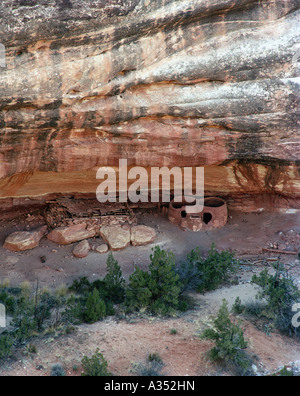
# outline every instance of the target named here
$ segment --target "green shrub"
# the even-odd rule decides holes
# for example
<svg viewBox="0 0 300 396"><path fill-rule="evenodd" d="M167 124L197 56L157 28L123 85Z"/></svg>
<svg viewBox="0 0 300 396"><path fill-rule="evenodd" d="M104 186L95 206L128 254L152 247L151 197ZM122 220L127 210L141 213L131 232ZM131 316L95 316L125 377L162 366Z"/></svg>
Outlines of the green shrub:
<svg viewBox="0 0 300 396"><path fill-rule="evenodd" d="M134 272L129 278L129 282L128 286L126 290L126 298L125 303L128 309L132 311L141 310L139 311L146 310L151 304L152 292L150 291L149 286L150 275L148 272L144 271L137 267L136 267Z"/></svg>
<svg viewBox="0 0 300 396"><path fill-rule="evenodd" d="M158 353L151 353L153 354L149 354L148 357L148 361L150 362L154 362L154 361L158 363L163 364L163 360L162 359Z"/></svg>
<svg viewBox="0 0 300 396"><path fill-rule="evenodd" d="M63 368L60 364L56 364L54 365L53 365L51 369L51 374L49 374L53 377L63 377L65 376L65 372Z"/></svg>
<svg viewBox="0 0 300 396"><path fill-rule="evenodd" d="M228 304L226 300L223 300L223 303L214 322L214 328L205 330L201 337L204 339L215 341L215 347L209 352L209 356L212 361L218 361L223 362L230 367L234 368L240 375L245 375L251 373L251 363L244 350L248 347L248 345L244 338L242 329L236 324L232 322L229 315Z"/></svg>
<svg viewBox="0 0 300 396"><path fill-rule="evenodd" d="M34 332L36 332L38 328L37 323L34 316L35 312L35 302L33 298L31 293L30 286L24 283L21 288L21 292L19 296L17 296L15 309L12 318L12 324L14 328L14 336L17 341L21 343L31 338Z"/></svg>
<svg viewBox="0 0 300 396"><path fill-rule="evenodd" d="M173 253L162 250L158 247L156 247L153 254L150 257L151 262L149 266L149 273L138 268L135 271L130 277L128 287L126 291L126 306L131 310L149 309L152 313L166 315L171 313L178 308L180 295L182 287L179 280L179 276L176 272L175 267L175 258Z"/></svg>
<svg viewBox="0 0 300 396"><path fill-rule="evenodd" d="M254 300L254 299L246 302L244 308L244 315L249 316L254 316L258 317L258 318L262 316L262 312L264 311L265 305L262 301Z"/></svg>
<svg viewBox="0 0 300 396"><path fill-rule="evenodd" d="M292 278L286 270L285 270L283 265L280 263L274 266L276 270L274 275L269 274L267 268L258 275L260 276L254 275L252 279L253 283L261 287L261 291L257 294L257 299L263 301L267 301L261 312L261 315L266 317L272 321L277 329L289 336L295 336L300 337L300 329L293 326L292 319L294 314L292 310L293 305L300 302L300 291Z"/></svg>
<svg viewBox="0 0 300 396"><path fill-rule="evenodd" d="M182 292L187 291L192 291L196 290L201 282L201 273L199 269L203 261L203 257L202 257L200 249L196 248L196 249L192 250L190 254L188 254L186 260L180 263L179 268L175 271L178 273L182 286Z"/></svg>
<svg viewBox="0 0 300 396"><path fill-rule="evenodd" d="M238 268L238 262L235 258L235 253L227 251L218 252L214 244L213 244L207 258L201 262L199 261L198 269L200 276L201 280L197 288L198 293L199 292L211 291L215 290L229 279L229 275L236 272Z"/></svg>
<svg viewBox="0 0 300 396"><path fill-rule="evenodd" d="M137 365L136 366L135 370L139 376L154 376L159 377L157 376L162 376L161 372L164 366L163 359L162 361L161 357L156 353L152 354L149 354L147 358L145 363L141 363Z"/></svg>
<svg viewBox="0 0 300 396"><path fill-rule="evenodd" d="M292 370L288 370L286 366L285 366L279 371L278 375L281 377L290 377L294 376L294 374Z"/></svg>
<svg viewBox="0 0 300 396"><path fill-rule="evenodd" d="M46 320L50 319L52 314L56 308L59 308L59 303L58 305L59 300L53 295L49 294L51 293L47 291L41 291L39 292L37 291L34 297L34 320L36 324L37 328L39 332L42 330Z"/></svg>
<svg viewBox="0 0 300 396"><path fill-rule="evenodd" d="M2 335L4 334L0 335L0 360L5 359L11 356L12 355L13 339L10 335Z"/></svg>
<svg viewBox="0 0 300 396"><path fill-rule="evenodd" d="M202 293L215 290L226 282L228 281L230 275L237 272L239 265L238 260L235 259L235 253L227 251L218 252L214 243L212 246L207 257L205 259L201 254L199 248L193 250L187 257L186 261L182 263L177 271L180 277L180 280L183 285L183 291L191 289Z"/></svg>
<svg viewBox="0 0 300 396"><path fill-rule="evenodd" d="M86 304L88 296L97 288L99 295L101 299L105 302L107 310L107 315L113 315L115 311L114 312L113 304L119 304L123 302L125 297L125 280L123 277L121 268L118 263L114 258L111 252L107 260L107 273L104 279L99 279L91 283L87 277L81 277L77 280L74 280L72 285L69 288L69 292L74 293L76 297L75 299L80 306L84 307Z"/></svg>
<svg viewBox="0 0 300 396"><path fill-rule="evenodd" d="M94 355L90 358L86 356L81 360L83 372L81 375L87 377L112 376L111 375L111 373L107 371L108 364L104 357L99 351L99 349L97 349Z"/></svg>
<svg viewBox="0 0 300 396"><path fill-rule="evenodd" d="M62 313L62 319L66 324L77 325L81 324L84 320L84 315L86 304L86 300L82 301L81 299L77 299L74 295L71 295L67 298L65 307Z"/></svg>
<svg viewBox="0 0 300 396"><path fill-rule="evenodd" d="M245 307L242 305L242 301L241 301L240 297L237 297L234 304L232 308L232 312L236 315L240 315L241 314L245 311Z"/></svg>
<svg viewBox="0 0 300 396"><path fill-rule="evenodd" d="M26 348L26 352L28 355L37 354L38 350L36 345L35 344L31 344L31 343L27 345Z"/></svg>
<svg viewBox="0 0 300 396"><path fill-rule="evenodd" d="M90 293L91 291L91 284L88 279L87 277L81 277L78 279L74 280L72 285L69 287L69 291L74 293L78 295L86 295Z"/></svg>
<svg viewBox="0 0 300 396"><path fill-rule="evenodd" d="M13 315L11 314L13 314L16 307L16 297L12 294L11 293L11 289L5 288L1 288L0 291L0 303L1 303L5 306L7 314Z"/></svg>
<svg viewBox="0 0 300 396"><path fill-rule="evenodd" d="M107 274L104 279L105 285L106 285L107 297L110 301L116 304L119 304L123 302L125 297L125 280L123 277L121 268L118 264L118 261L115 260L111 252L107 260Z"/></svg>
<svg viewBox="0 0 300 396"><path fill-rule="evenodd" d="M84 276L76 280L75 279L73 283L69 288L69 292L74 293L72 294L78 298L75 299L83 305L85 305L87 299L89 294L96 288L98 290L100 298L106 301L108 293L106 289L106 284L104 280L99 279L93 282L89 282L88 278Z"/></svg>
<svg viewBox="0 0 300 396"><path fill-rule="evenodd" d="M85 321L88 323L94 323L98 321L103 319L106 315L106 309L105 302L100 298L98 290L94 288L93 292L90 293L87 300L85 317Z"/></svg>
<svg viewBox="0 0 300 396"><path fill-rule="evenodd" d="M66 298L58 294L51 294L48 290L39 289L38 284L34 290L32 290L29 284L25 283L19 288L19 292L9 296L10 306L10 310L12 317L12 321L11 323L14 328L14 336L17 342L21 343L31 338L35 333L43 331L46 323L49 323L50 319L54 320L54 324L60 321L61 317L61 313L60 312L65 303Z"/></svg>
<svg viewBox="0 0 300 396"><path fill-rule="evenodd" d="M151 262L149 266L150 275L149 284L149 288L152 294L151 311L155 313L167 314L178 307L180 292L181 294L182 286L180 283L179 277L176 273L175 257L173 253L162 250L158 247L156 247L153 254L150 257Z"/></svg>
<svg viewBox="0 0 300 396"><path fill-rule="evenodd" d="M163 368L163 366L155 361L149 362L148 360L145 364L142 363L137 366L136 371L139 376L146 377L158 377L163 376L161 372Z"/></svg>

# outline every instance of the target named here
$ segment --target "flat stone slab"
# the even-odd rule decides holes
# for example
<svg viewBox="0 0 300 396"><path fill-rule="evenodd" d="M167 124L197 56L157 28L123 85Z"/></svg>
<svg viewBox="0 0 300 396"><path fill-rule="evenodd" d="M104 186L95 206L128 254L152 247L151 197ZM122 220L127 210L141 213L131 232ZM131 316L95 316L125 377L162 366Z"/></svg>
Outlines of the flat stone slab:
<svg viewBox="0 0 300 396"><path fill-rule="evenodd" d="M50 233L48 234L47 238L51 241L61 245L66 245L81 241L87 239L94 237L97 232L93 229L88 229L86 224L82 223L84 224L80 224L68 227L62 227L55 229Z"/></svg>
<svg viewBox="0 0 300 396"><path fill-rule="evenodd" d="M129 246L131 241L131 234L130 229L124 228L120 226L116 225L117 226L104 226L100 228L100 234L104 241L108 244L111 249L111 250L116 251L122 250Z"/></svg>
<svg viewBox="0 0 300 396"><path fill-rule="evenodd" d="M138 225L140 226L135 226L131 228L131 242L133 246L143 246L154 242L156 238L156 233L154 229L150 227L142 225Z"/></svg>
<svg viewBox="0 0 300 396"><path fill-rule="evenodd" d="M43 237L47 231L47 226L44 226L34 231L28 231L16 232L7 237L3 246L7 250L16 252L20 252L33 249L39 246L40 241Z"/></svg>
<svg viewBox="0 0 300 396"><path fill-rule="evenodd" d="M73 255L78 258L83 258L87 257L91 248L89 243L87 240L83 240L75 247L73 251Z"/></svg>

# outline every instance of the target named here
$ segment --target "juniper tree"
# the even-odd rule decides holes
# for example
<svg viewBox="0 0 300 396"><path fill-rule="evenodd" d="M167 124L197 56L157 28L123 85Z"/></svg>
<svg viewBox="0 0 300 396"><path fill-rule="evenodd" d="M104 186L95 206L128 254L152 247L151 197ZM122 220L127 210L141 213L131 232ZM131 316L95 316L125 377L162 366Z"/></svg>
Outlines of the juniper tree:
<svg viewBox="0 0 300 396"><path fill-rule="evenodd" d="M107 295L108 299L114 303L118 304L123 302L125 297L125 280L123 276L121 267L118 265L118 261L114 259L112 253L110 253L107 260L107 274L104 279L106 287Z"/></svg>
<svg viewBox="0 0 300 396"><path fill-rule="evenodd" d="M86 306L85 321L88 323L94 323L102 319L106 316L106 311L105 302L100 298L98 290L94 288L93 292L90 293L87 300Z"/></svg>

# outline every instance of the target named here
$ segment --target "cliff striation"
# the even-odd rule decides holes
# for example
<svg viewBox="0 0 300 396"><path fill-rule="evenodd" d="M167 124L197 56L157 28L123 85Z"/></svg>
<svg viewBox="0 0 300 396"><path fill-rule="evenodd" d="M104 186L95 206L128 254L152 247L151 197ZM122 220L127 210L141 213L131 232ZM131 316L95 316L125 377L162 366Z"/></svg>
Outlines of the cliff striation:
<svg viewBox="0 0 300 396"><path fill-rule="evenodd" d="M300 208L299 60L300 24L300 0L2 0L0 6L0 41L6 47L6 68L0 68L0 207L5 208L20 204L26 198L42 200L47 196L95 193L97 185L96 171L99 166L117 166L120 159L127 159L129 164L147 167L156 166L206 166L206 192L227 198L231 206L244 210L255 210L262 207L274 208Z"/></svg>

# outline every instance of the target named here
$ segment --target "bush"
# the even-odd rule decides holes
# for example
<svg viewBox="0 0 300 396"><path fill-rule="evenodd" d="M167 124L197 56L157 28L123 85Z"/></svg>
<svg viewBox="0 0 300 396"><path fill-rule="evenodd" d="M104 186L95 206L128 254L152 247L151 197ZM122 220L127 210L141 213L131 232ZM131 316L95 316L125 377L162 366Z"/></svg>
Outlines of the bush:
<svg viewBox="0 0 300 396"><path fill-rule="evenodd" d="M151 362L147 361L146 363L138 365L136 370L138 375L144 377L157 377L162 376L161 372L163 367L161 364L154 361Z"/></svg>
<svg viewBox="0 0 300 396"><path fill-rule="evenodd" d="M163 365L163 363L162 359L158 353L152 353L154 354L149 354L148 357L148 361L151 362L156 362L162 365Z"/></svg>
<svg viewBox="0 0 300 396"><path fill-rule="evenodd" d="M248 345L244 338L242 329L236 324L231 322L228 309L228 304L226 300L223 300L223 303L214 322L214 328L205 330L202 336L203 339L211 340L215 342L215 347L209 352L209 356L212 361L219 361L224 363L228 366L233 368L238 374L242 375L251 374L251 363L244 350L248 347Z"/></svg>
<svg viewBox="0 0 300 396"><path fill-rule="evenodd" d="M114 259L112 254L110 254L107 261L107 274L103 280L99 279L91 283L86 276L74 281L72 285L69 288L69 292L75 293L68 301L68 307L65 316L68 317L71 323L78 324L83 321L86 321L86 315L81 313L88 311L87 315L88 317L88 323L93 323L98 314L92 313L93 309L90 305L92 303L87 299L92 299L91 295L97 290L99 297L94 297L102 301L97 303L97 306L101 305L101 311L102 313L100 317L102 318L106 315L114 315L115 312L113 304L119 304L123 302L125 297L125 281L122 274L122 271L116 260ZM105 304L105 314L103 317L104 309ZM86 307L88 303L90 307ZM94 310L98 309L96 306Z"/></svg>
<svg viewBox="0 0 300 396"><path fill-rule="evenodd" d="M180 277L180 280L183 285L183 290L191 289L202 293L215 290L223 284L228 281L230 274L236 273L239 265L238 260L235 259L235 253L228 251L223 251L219 253L216 248L214 243L212 246L206 259L203 257L199 249L192 250L192 252L187 256L187 260L183 263L181 265L177 271Z"/></svg>
<svg viewBox="0 0 300 396"><path fill-rule="evenodd" d="M148 272L144 271L137 267L136 267L135 271L129 278L129 282L128 286L126 290L126 297L125 304L129 310L134 311L140 310L141 311L145 310L150 307L151 303L152 293L149 287L150 274Z"/></svg>
<svg viewBox="0 0 300 396"><path fill-rule="evenodd" d="M84 314L83 314L85 309L86 303L79 299L79 301L74 295L70 295L67 299L65 308L62 314L62 318L65 323L73 325L77 325L81 324L84 320Z"/></svg>
<svg viewBox="0 0 300 396"><path fill-rule="evenodd" d="M87 277L81 277L78 279L74 280L72 285L69 287L69 291L79 295L85 295L91 292L91 284L88 279Z"/></svg>
<svg viewBox="0 0 300 396"><path fill-rule="evenodd" d="M105 302L100 298L98 290L94 288L93 292L89 294L87 301L86 307L85 320L88 323L94 323L98 321L103 319L106 315L106 309Z"/></svg>
<svg viewBox="0 0 300 396"><path fill-rule="evenodd" d="M180 293L182 287L180 283L178 274L176 274L175 257L173 253L162 250L157 246L154 250L154 254L150 256L151 262L149 266L150 273L149 288L152 294L151 311L155 313L167 314L178 307Z"/></svg>
<svg viewBox="0 0 300 396"><path fill-rule="evenodd" d="M187 259L185 261L181 262L177 270L176 270L179 276L182 286L182 292L187 291L192 291L196 290L198 286L201 282L201 272L198 270L203 260L201 253L199 248L195 248L197 249L192 250L190 254L187 255Z"/></svg>
<svg viewBox="0 0 300 396"><path fill-rule="evenodd" d="M240 297L237 297L234 304L232 308L232 312L236 315L240 315L241 314L245 311L245 307L242 305L242 301L241 301Z"/></svg>
<svg viewBox="0 0 300 396"><path fill-rule="evenodd" d="M60 364L54 364L56 365L52 366L51 370L51 374L49 374L53 377L63 377L65 376L65 372L63 368Z"/></svg>
<svg viewBox="0 0 300 396"><path fill-rule="evenodd" d="M107 297L112 303L119 304L123 302L125 297L125 280L123 277L121 268L118 264L118 261L116 261L111 252L108 257L107 264L107 274L104 279L105 284L107 293Z"/></svg>
<svg viewBox="0 0 300 396"><path fill-rule="evenodd" d="M137 267L135 271L130 277L128 287L126 291L126 305L129 310L145 309L149 309L152 313L166 315L171 313L178 308L180 295L182 287L179 280L179 276L176 272L175 267L175 258L173 253L162 250L158 247L156 247L153 254L150 257L151 262L149 266L149 272L145 272Z"/></svg>
<svg viewBox="0 0 300 396"><path fill-rule="evenodd" d="M87 377L112 376L111 375L111 373L107 371L108 364L104 357L99 351L99 349L97 349L94 355L90 358L89 359L86 355L82 360L82 364L83 372L81 375Z"/></svg>
<svg viewBox="0 0 300 396"><path fill-rule="evenodd" d="M5 359L11 356L12 352L13 342L13 338L9 335L2 335L4 334L0 335L0 360Z"/></svg>
<svg viewBox="0 0 300 396"><path fill-rule="evenodd" d="M141 363L137 365L135 370L139 376L154 376L159 377L157 376L162 376L161 372L164 366L164 364L160 356L156 353L152 354L149 354L147 358L145 363Z"/></svg>
<svg viewBox="0 0 300 396"><path fill-rule="evenodd" d="M14 328L13 332L15 339L18 343L22 343L30 338L37 333L43 331L46 323L49 323L50 319L54 319L54 323L57 323L61 319L60 312L67 299L58 293L55 295L44 289L39 289L38 283L34 291L32 290L29 284L25 283L18 289L7 291L8 297L4 303L9 302L9 311L12 317L12 321L11 323Z"/></svg>
<svg viewBox="0 0 300 396"><path fill-rule="evenodd" d="M253 283L261 287L261 291L257 294L257 299L266 301L264 308L261 312L261 315L266 317L272 321L277 329L286 335L300 337L300 329L293 326L292 321L294 314L292 310L293 305L300 302L300 292L295 284L293 279L285 269L283 265L280 263L274 266L276 270L274 275L269 274L267 268L258 275L260 276L254 275L252 279Z"/></svg>
<svg viewBox="0 0 300 396"><path fill-rule="evenodd" d="M250 300L247 302L246 303L244 307L244 315L249 315L250 317L252 316L261 317L264 310L265 305L263 302L256 300L252 299L254 300Z"/></svg>
<svg viewBox="0 0 300 396"><path fill-rule="evenodd" d="M294 374L292 370L288 370L286 366L285 366L279 371L278 375L281 377L293 377L294 375Z"/></svg>

